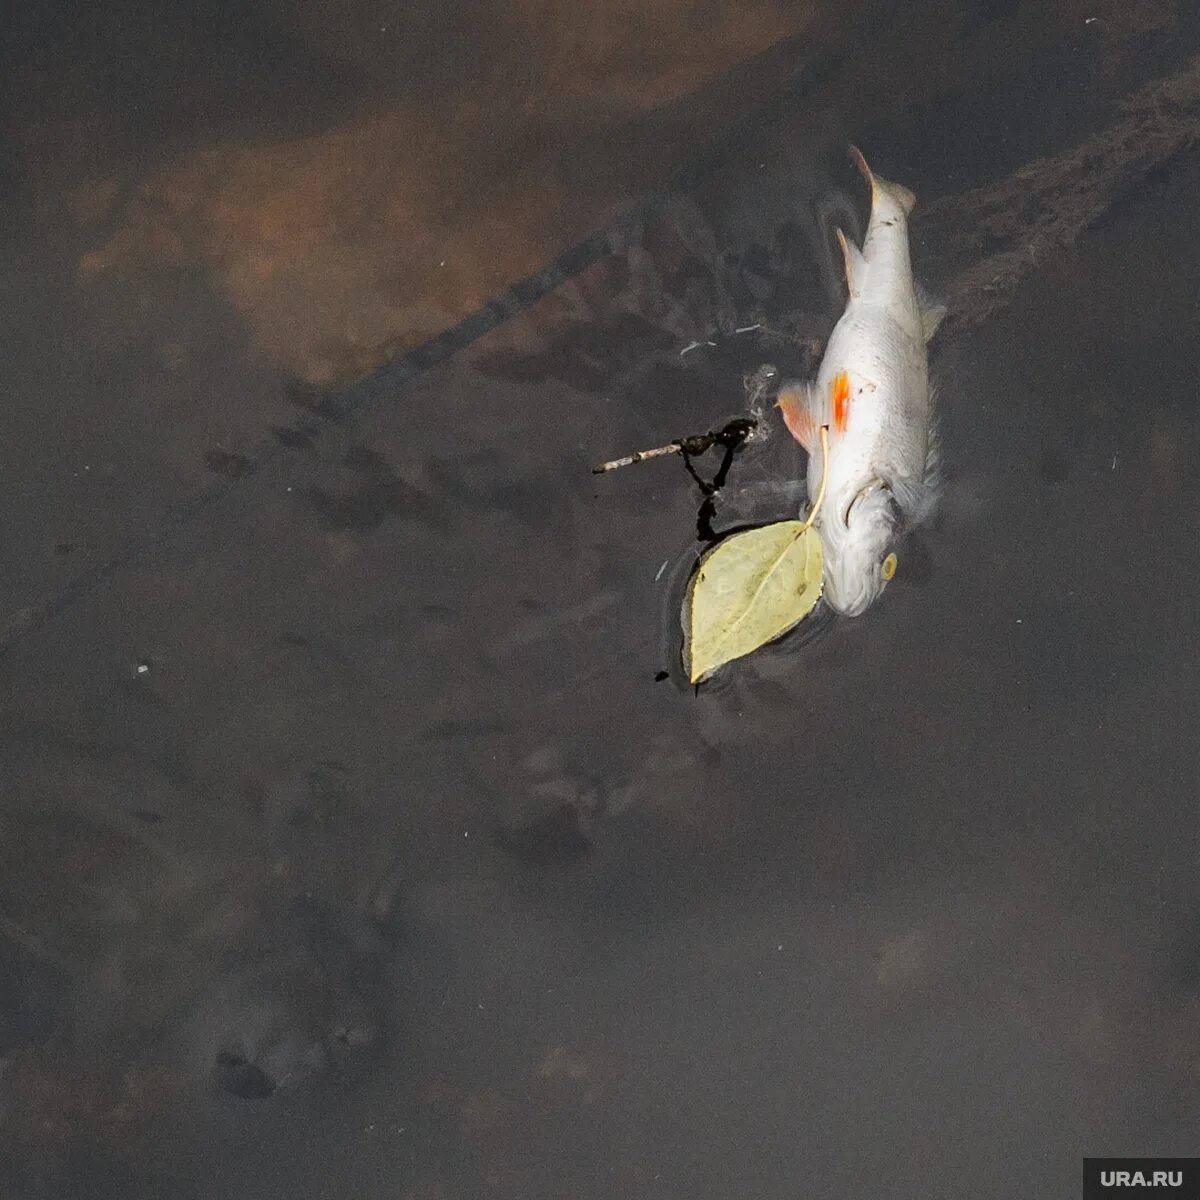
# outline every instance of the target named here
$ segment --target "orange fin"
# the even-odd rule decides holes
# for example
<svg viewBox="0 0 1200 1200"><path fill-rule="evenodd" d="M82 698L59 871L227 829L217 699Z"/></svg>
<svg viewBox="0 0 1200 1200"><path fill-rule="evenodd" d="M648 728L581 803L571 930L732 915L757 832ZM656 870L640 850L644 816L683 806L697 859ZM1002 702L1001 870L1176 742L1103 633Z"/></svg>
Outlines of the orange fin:
<svg viewBox="0 0 1200 1200"><path fill-rule="evenodd" d="M786 426L794 438L811 454L818 443L818 424L813 413L811 384L794 384L780 390L776 406L780 409Z"/></svg>
<svg viewBox="0 0 1200 1200"><path fill-rule="evenodd" d="M789 384L780 390L777 403L787 427L794 437L811 455L819 444L819 431L822 426L828 427L833 434L844 434L847 430L850 414L853 390L848 372L838 371L827 387L818 388L814 383Z"/></svg>

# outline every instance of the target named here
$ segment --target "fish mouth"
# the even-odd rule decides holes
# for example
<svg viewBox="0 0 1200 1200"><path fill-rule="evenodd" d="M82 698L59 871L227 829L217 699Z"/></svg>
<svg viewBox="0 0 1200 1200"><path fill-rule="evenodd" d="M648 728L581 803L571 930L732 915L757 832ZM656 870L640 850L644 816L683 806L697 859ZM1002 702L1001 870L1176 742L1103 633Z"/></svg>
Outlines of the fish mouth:
<svg viewBox="0 0 1200 1200"><path fill-rule="evenodd" d="M860 597L842 607L831 601L829 607L840 616L850 619L863 615L871 605L871 597Z"/></svg>
<svg viewBox="0 0 1200 1200"><path fill-rule="evenodd" d="M873 597L868 593L864 591L843 600L835 595L832 589L827 587L825 599L829 607L841 616L850 618L860 616L870 607Z"/></svg>
<svg viewBox="0 0 1200 1200"><path fill-rule="evenodd" d="M824 598L827 605L841 616L854 617L861 615L869 609L884 589L869 573L856 570L840 570L835 566L824 579Z"/></svg>

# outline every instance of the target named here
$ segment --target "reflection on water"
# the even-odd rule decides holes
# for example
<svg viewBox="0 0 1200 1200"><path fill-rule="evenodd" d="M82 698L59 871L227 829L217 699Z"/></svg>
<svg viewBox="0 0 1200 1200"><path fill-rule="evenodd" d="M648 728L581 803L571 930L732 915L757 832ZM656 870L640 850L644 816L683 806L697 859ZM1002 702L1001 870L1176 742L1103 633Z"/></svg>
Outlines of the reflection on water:
<svg viewBox="0 0 1200 1200"><path fill-rule="evenodd" d="M411 29L380 12L377 27L350 31L351 38L400 42L392 54L406 84L333 127L295 137L199 147L129 181L90 180L69 193L69 212L98 227L78 266L85 282L118 271L140 274L186 267L198 269L247 322L262 354L313 383L348 380L452 324L514 280L532 273L642 190L660 185L699 147L728 133L732 114L714 113L708 129L696 123L691 147L636 129L647 114L664 110L781 41L802 33L814 22L812 3L753 4L726 11L681 0L662 0L656 5L612 3L550 22L537 5L515 3L502 10L467 3L437 18L433 30ZM326 11L300 14L312 54L354 59ZM580 143L600 147L615 141L621 152L605 169L578 159ZM440 48L435 60L414 53L414 33ZM751 76L740 115L763 86Z"/></svg>
<svg viewBox="0 0 1200 1200"><path fill-rule="evenodd" d="M400 14L379 6L265 6L245 31L199 32L186 4L164 9L161 59L139 80L104 55L151 59L145 27L100 37L84 20L59 71L25 76L13 229L14 403L6 452L6 620L57 595L54 617L8 650L0 784L0 1188L15 1196L716 1196L871 1195L1059 1195L1074 1186L1083 1152L1188 1153L1199 1083L1193 724L1197 597L1194 387L1196 19L1183 3L930 3L902 15L870 4L835 20L811 5L601 7L568 28L531 7ZM724 423L745 410L744 375L764 363L803 374L836 316L837 272L827 227L860 219L865 201L842 154L850 132L918 194L915 260L953 310L935 357L950 482L942 515L870 617L783 640L696 693L677 678L678 596L696 550L697 487L674 459L593 477L595 461ZM695 181L620 228L610 253L510 321L372 404L331 388L467 312L703 151L773 96L757 123ZM799 450L770 424L733 459L715 527L793 514L801 498ZM781 44L830 63L821 87L782 94ZM29 63L45 67L67 17L18 29ZM130 562L111 558L116 536L153 529L156 541ZM270 121L209 107L220 88ZM80 163L52 159L47 145L79 146L96 136ZM328 85L311 105L292 74ZM174 98L150 116L139 88ZM509 50L478 63L485 35ZM397 21L409 42L377 42Z"/></svg>

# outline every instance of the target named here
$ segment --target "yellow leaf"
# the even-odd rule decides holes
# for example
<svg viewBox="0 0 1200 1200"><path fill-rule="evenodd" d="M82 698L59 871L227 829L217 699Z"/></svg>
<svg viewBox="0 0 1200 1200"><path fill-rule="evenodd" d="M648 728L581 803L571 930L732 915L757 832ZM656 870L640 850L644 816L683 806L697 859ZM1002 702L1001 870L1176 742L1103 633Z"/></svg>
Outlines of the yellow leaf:
<svg viewBox="0 0 1200 1200"><path fill-rule="evenodd" d="M705 555L694 574L685 606L685 658L692 683L697 682L721 665L748 654L791 629L813 610L820 596L823 564L820 534L806 522L795 520L775 523L730 535Z"/></svg>

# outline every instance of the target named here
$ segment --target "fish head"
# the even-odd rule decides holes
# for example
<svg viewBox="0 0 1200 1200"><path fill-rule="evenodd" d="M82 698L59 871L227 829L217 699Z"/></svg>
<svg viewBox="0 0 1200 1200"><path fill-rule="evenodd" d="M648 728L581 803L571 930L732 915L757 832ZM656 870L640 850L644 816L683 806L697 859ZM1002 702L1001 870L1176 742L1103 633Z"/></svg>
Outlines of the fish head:
<svg viewBox="0 0 1200 1200"><path fill-rule="evenodd" d="M896 560L892 549L897 537L897 510L890 492L884 485L874 482L852 496L849 503L841 511L830 512L822 525L825 554L823 599L839 614L852 617L860 615L872 605L886 587L895 572Z"/></svg>

